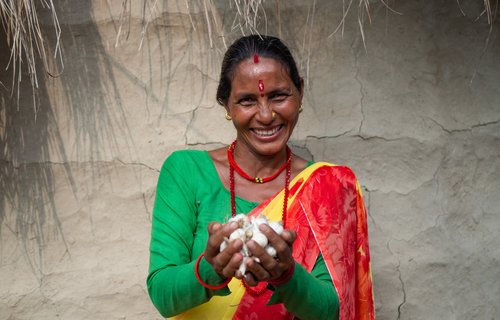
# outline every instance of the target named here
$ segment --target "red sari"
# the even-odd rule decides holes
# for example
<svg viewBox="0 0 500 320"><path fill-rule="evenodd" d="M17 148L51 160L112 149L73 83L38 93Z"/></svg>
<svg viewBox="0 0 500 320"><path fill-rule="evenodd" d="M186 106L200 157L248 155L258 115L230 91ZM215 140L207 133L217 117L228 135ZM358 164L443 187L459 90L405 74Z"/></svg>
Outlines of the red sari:
<svg viewBox="0 0 500 320"><path fill-rule="evenodd" d="M286 228L294 230L298 235L293 245L293 258L310 273L320 252L322 255L340 300L340 320L375 319L374 305L370 265L366 213L359 185L353 172L346 166L336 166L326 163L316 163L302 171L291 183L287 213ZM293 319L293 315L288 312L282 304L265 306L273 292L268 290L258 298L245 293L242 298L233 319ZM269 216L281 211L283 191L274 197L262 203L248 215L257 215L263 213ZM258 285L265 286L266 282Z"/></svg>

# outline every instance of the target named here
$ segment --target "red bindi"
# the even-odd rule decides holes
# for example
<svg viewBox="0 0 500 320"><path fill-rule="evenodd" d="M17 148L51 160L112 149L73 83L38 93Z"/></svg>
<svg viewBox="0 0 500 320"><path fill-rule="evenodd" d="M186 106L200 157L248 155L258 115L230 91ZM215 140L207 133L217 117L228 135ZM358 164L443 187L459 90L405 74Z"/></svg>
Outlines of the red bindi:
<svg viewBox="0 0 500 320"><path fill-rule="evenodd" d="M257 53L256 52L253 56L253 60L255 64L259 63L259 57Z"/></svg>
<svg viewBox="0 0 500 320"><path fill-rule="evenodd" d="M259 80L258 83L258 87L259 91L261 94L261 96L264 96L263 91L264 93L264 84L262 80Z"/></svg>

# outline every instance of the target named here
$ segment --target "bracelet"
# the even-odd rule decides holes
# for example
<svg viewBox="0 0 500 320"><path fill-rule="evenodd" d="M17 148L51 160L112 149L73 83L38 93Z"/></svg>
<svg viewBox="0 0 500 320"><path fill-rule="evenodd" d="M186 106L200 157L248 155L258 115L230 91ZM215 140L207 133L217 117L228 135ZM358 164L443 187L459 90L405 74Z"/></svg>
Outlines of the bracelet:
<svg viewBox="0 0 500 320"><path fill-rule="evenodd" d="M199 274L199 266L201 259L204 255L204 253L202 253L197 259L195 265L194 271L197 281L203 286L208 289L214 290L218 290L223 288L226 287L231 280L231 278L226 279L224 282L218 285L210 285L204 282L201 278Z"/></svg>
<svg viewBox="0 0 500 320"><path fill-rule="evenodd" d="M294 273L295 269L295 261L292 265L286 272L276 279L272 280L268 280L267 282L272 285L275 286L283 284L290 280Z"/></svg>

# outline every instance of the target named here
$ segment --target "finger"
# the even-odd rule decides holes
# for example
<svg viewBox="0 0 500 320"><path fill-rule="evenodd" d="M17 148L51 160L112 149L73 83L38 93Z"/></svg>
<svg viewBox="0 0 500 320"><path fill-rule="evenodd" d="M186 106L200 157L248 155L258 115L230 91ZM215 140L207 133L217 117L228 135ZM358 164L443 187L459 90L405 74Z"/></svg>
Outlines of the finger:
<svg viewBox="0 0 500 320"><path fill-rule="evenodd" d="M238 228L237 224L233 222L223 225L217 222L213 222L209 224L208 229L209 237L205 251L205 257L209 260L219 254L220 250L220 246L223 241L225 237L229 237L230 234L237 228Z"/></svg>
<svg viewBox="0 0 500 320"><path fill-rule="evenodd" d="M246 244L249 251L252 257L254 257L258 259L258 264L260 264L264 269L268 271L268 273L273 273L271 272L276 266L276 259L267 253L267 251L256 242L253 240L249 240Z"/></svg>
<svg viewBox="0 0 500 320"><path fill-rule="evenodd" d="M276 257L280 264L280 268L286 266L287 270L289 266L292 262L293 264L292 245L296 238L296 233L290 230L285 230L281 235L281 241L277 241L273 243L273 245L276 251Z"/></svg>
<svg viewBox="0 0 500 320"><path fill-rule="evenodd" d="M258 282L255 278L255 276L250 272L246 272L246 273L243 279L247 285L252 287L257 285L258 283Z"/></svg>
<svg viewBox="0 0 500 320"><path fill-rule="evenodd" d="M283 230L282 234L277 234L269 225L265 224L261 224L258 229L266 236L271 244L275 241L279 241L278 239L284 240L287 244L291 246L295 240L296 239L296 235L295 231L287 229Z"/></svg>
<svg viewBox="0 0 500 320"><path fill-rule="evenodd" d="M281 236L286 243L291 247L296 238L296 232L292 230L288 230L288 229L282 232Z"/></svg>
<svg viewBox="0 0 500 320"><path fill-rule="evenodd" d="M277 257L281 260L286 261L287 259L291 259L291 251L290 247L295 239L295 232L288 230L284 230L281 235L278 235L272 228L265 224L259 226L260 231L264 233L268 239L269 243L275 248L277 253Z"/></svg>
<svg viewBox="0 0 500 320"><path fill-rule="evenodd" d="M234 256L241 256L240 251L243 244L241 240L237 239L229 244L227 248L210 259L206 259L212 266L216 273L225 277L232 277L236 271L242 260ZM233 258L238 260L232 260Z"/></svg>
<svg viewBox="0 0 500 320"><path fill-rule="evenodd" d="M222 227L222 224L218 222L210 222L207 228L210 235L213 234Z"/></svg>
<svg viewBox="0 0 500 320"><path fill-rule="evenodd" d="M256 260L254 256L246 261L246 267L247 271L251 273L255 281L264 281L268 280L271 276L270 272L263 267L263 265Z"/></svg>
<svg viewBox="0 0 500 320"><path fill-rule="evenodd" d="M235 253L235 254L231 256L229 261L223 269L221 273L224 277L228 278L232 277L237 276L237 272L239 268L239 267L243 261L243 255L239 253ZM241 271L239 275L241 279Z"/></svg>

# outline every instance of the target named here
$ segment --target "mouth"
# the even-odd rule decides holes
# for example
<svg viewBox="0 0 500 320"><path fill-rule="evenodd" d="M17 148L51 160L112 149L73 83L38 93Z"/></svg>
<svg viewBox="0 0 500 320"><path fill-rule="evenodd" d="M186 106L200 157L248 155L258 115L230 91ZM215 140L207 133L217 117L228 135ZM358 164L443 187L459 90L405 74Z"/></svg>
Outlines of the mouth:
<svg viewBox="0 0 500 320"><path fill-rule="evenodd" d="M280 125L269 129L252 129L252 132L261 137L269 137L274 135L281 130L284 126L285 125Z"/></svg>

